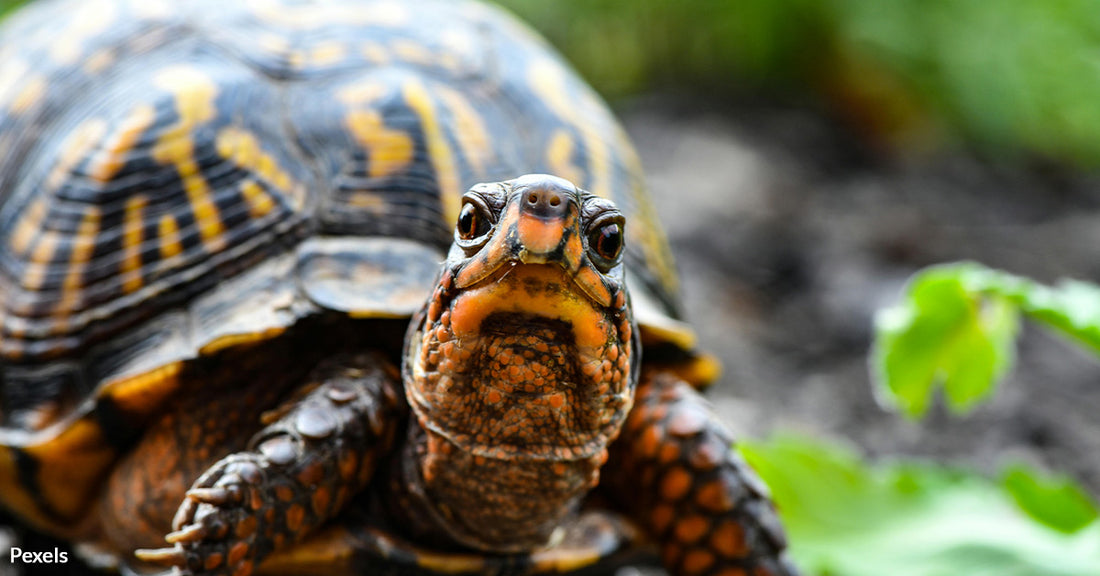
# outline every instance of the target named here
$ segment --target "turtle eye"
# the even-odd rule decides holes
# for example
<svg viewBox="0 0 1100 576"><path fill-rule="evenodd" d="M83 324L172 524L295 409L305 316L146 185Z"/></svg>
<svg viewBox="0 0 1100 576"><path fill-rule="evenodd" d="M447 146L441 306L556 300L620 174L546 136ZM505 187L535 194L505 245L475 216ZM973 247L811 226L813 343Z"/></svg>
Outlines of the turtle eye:
<svg viewBox="0 0 1100 576"><path fill-rule="evenodd" d="M611 262L615 261L621 253L624 244L622 222L613 221L596 227L589 234L589 248L604 261Z"/></svg>
<svg viewBox="0 0 1100 576"><path fill-rule="evenodd" d="M467 201L462 207L462 211L458 213L458 223L455 227L455 231L460 239L465 240L472 240L484 235L492 226L492 222L485 208L472 201Z"/></svg>

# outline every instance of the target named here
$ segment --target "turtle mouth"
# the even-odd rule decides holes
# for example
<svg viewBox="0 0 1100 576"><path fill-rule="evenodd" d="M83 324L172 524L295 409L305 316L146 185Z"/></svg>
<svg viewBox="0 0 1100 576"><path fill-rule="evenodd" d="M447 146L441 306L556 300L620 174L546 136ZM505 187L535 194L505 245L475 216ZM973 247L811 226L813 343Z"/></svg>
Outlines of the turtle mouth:
<svg viewBox="0 0 1100 576"><path fill-rule="evenodd" d="M486 265L476 276L460 286L463 290L474 289L500 283L515 271L527 269L533 270L540 269L547 271L544 275L550 283L555 283L552 277L555 271L560 278L556 283L562 286L568 286L577 294L582 295L591 301L593 306L605 307L611 304L607 288L595 272L584 266L578 266L573 270L565 261L559 251L548 253L536 253L523 248L518 250L514 257L502 260L494 265Z"/></svg>
<svg viewBox="0 0 1100 576"><path fill-rule="evenodd" d="M455 336L459 339L477 337L483 333L483 325L488 318L501 314L553 322L564 338L584 351L596 350L607 344L609 338L617 339L610 312L589 296L580 283L560 266L552 264L522 264L514 262L509 265L502 265L495 272L476 283L461 290L450 303L450 322ZM510 328L523 327L512 324Z"/></svg>

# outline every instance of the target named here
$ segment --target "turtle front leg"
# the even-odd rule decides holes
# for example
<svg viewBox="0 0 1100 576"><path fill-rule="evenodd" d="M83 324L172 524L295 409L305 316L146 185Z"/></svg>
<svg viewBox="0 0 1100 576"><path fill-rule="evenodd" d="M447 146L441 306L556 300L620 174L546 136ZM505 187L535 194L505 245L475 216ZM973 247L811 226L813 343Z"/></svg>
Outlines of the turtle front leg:
<svg viewBox="0 0 1100 576"><path fill-rule="evenodd" d="M407 410L396 370L380 358L365 355L326 361L311 374L305 389L264 420L274 420L250 440L247 450L227 456L208 469L192 486L173 520L173 532L164 537L173 547L156 550L138 550L135 555L146 562L177 566L183 574L245 576L268 555L299 541L337 514L371 478L377 465L390 450Z"/></svg>
<svg viewBox="0 0 1100 576"><path fill-rule="evenodd" d="M633 409L602 470L603 485L610 487L609 496L636 518L658 544L664 567L677 576L717 575L726 576L794 576L798 572L785 556L786 538L766 488L744 460L732 450L732 438L713 415L700 395L688 384L670 374L651 370L642 375Z"/></svg>

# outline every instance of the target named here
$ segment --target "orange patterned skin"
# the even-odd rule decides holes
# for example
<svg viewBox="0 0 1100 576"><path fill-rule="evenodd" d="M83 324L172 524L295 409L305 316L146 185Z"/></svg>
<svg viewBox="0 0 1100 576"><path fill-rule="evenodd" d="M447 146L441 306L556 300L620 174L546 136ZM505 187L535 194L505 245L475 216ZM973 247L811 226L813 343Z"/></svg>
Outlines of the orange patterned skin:
<svg viewBox="0 0 1100 576"><path fill-rule="evenodd" d="M576 511L582 497L598 483L600 466L632 403L638 347L622 274L621 244L602 256L597 241L602 231L621 234L623 217L614 205L553 176L531 175L510 182L476 187L465 197L465 210L478 220L464 238L461 223L438 288L409 331L404 371L407 398L418 423L405 449L406 460L416 459L416 466L404 469L394 486L408 497L390 511L415 528L415 537L497 553L521 552L548 545L555 529Z"/></svg>
<svg viewBox="0 0 1100 576"><path fill-rule="evenodd" d="M733 440L692 386L669 373L647 369L641 377L634 407L604 469L604 493L629 512L644 527L657 544L664 565L671 573L683 576L788 576L798 572L785 556L786 538L767 490L750 466L731 449Z"/></svg>

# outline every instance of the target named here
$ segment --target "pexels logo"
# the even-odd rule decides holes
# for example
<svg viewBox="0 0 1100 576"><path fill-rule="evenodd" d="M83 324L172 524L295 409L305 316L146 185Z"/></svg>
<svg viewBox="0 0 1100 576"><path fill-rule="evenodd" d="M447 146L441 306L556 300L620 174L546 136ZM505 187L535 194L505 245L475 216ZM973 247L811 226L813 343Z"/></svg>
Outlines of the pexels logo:
<svg viewBox="0 0 1100 576"><path fill-rule="evenodd" d="M45 564L68 563L68 553L55 547L54 551L41 552L25 551L18 547L12 547L10 550L10 563L14 565L15 563L26 564Z"/></svg>

